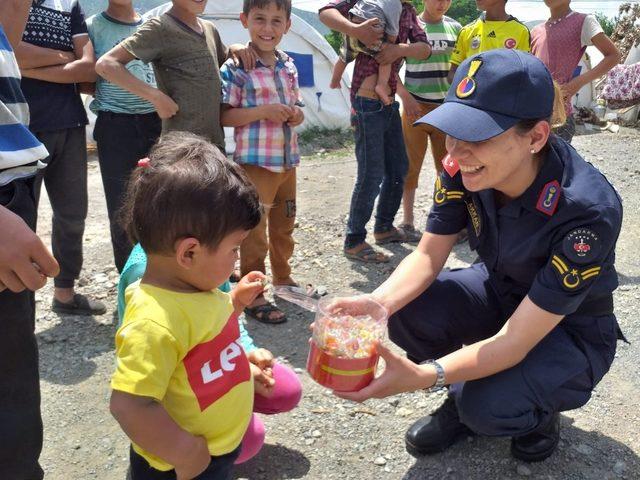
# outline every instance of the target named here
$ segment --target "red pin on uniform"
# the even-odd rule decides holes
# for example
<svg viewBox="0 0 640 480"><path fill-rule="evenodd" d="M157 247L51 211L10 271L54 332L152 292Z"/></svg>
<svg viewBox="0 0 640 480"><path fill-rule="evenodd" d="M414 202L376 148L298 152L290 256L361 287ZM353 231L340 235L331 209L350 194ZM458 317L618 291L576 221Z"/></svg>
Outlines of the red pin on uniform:
<svg viewBox="0 0 640 480"><path fill-rule="evenodd" d="M448 154L443 158L442 163L443 167L448 174L453 177L457 174L460 169L459 165L456 159L455 159Z"/></svg>

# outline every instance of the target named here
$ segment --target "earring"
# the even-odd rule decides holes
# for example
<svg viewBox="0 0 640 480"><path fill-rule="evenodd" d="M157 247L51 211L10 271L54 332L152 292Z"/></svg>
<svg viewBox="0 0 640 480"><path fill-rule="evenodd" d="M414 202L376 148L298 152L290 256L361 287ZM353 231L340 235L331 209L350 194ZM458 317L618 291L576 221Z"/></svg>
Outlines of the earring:
<svg viewBox="0 0 640 480"><path fill-rule="evenodd" d="M530 151L531 154L535 154L536 152L536 150L532 148Z"/></svg>

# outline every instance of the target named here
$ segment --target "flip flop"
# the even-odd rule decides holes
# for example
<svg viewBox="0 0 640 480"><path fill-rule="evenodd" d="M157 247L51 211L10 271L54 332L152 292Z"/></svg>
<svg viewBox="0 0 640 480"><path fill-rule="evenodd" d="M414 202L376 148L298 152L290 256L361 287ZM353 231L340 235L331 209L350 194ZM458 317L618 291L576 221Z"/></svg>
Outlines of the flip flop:
<svg viewBox="0 0 640 480"><path fill-rule="evenodd" d="M401 231L407 240L405 241L408 243L417 243L421 240L422 236L422 232L418 231L413 225L407 224L402 224L397 227L397 230Z"/></svg>
<svg viewBox="0 0 640 480"><path fill-rule="evenodd" d="M375 243L378 245L383 245L391 243L411 242L404 231L397 228L394 228L389 235L384 237L375 239Z"/></svg>
<svg viewBox="0 0 640 480"><path fill-rule="evenodd" d="M286 315L283 314L281 317L275 318L271 318L271 314L274 312L278 312L282 313L274 304L270 303L265 304L253 307L246 307L244 310L245 314L259 322L266 324L279 324L283 323L287 321Z"/></svg>
<svg viewBox="0 0 640 480"><path fill-rule="evenodd" d="M381 252L375 250L370 246L368 246L354 253L348 252L344 249L344 254L348 259L353 260L359 261L365 263L375 263L373 264L388 263L390 258Z"/></svg>

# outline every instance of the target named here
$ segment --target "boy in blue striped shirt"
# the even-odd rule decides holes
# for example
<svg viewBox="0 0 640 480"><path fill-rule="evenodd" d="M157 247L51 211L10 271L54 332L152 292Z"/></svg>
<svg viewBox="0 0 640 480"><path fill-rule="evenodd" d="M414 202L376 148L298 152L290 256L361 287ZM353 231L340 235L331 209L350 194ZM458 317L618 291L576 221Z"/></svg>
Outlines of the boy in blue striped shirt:
<svg viewBox="0 0 640 480"><path fill-rule="evenodd" d="M36 217L33 186L34 175L48 153L44 147L28 130L29 111L20 87L20 73L12 48L20 42L31 2L27 0L0 0L0 310L2 314L2 334L0 338L0 400L0 437L2 444L0 451L0 479L43 479L43 472L38 462L42 444L42 421L40 413L40 396L37 343L35 336L35 305L33 291L44 286L47 277L58 274L58 264L34 232Z"/></svg>

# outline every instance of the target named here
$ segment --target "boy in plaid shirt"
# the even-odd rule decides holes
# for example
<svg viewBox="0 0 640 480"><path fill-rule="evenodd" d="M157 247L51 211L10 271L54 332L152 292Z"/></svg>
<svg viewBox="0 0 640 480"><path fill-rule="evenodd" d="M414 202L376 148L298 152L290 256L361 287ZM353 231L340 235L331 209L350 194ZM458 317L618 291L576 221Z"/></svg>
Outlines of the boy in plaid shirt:
<svg viewBox="0 0 640 480"><path fill-rule="evenodd" d="M221 69L223 111L221 117L222 125L233 127L236 146L234 160L242 166L258 191L261 203L268 208L260 223L241 244L240 258L242 275L250 271L265 271L265 256L269 254L274 285L297 285L291 277L289 261L294 249L293 233L296 209L296 167L299 163L297 135L293 128L303 122L305 116L299 106L299 87L296 67L286 53L276 48L290 26L291 0L245 0L241 20L244 27L248 29L252 46L258 56L255 69L248 71L228 60ZM262 323L281 323L286 320L285 315L261 295L245 312Z"/></svg>

